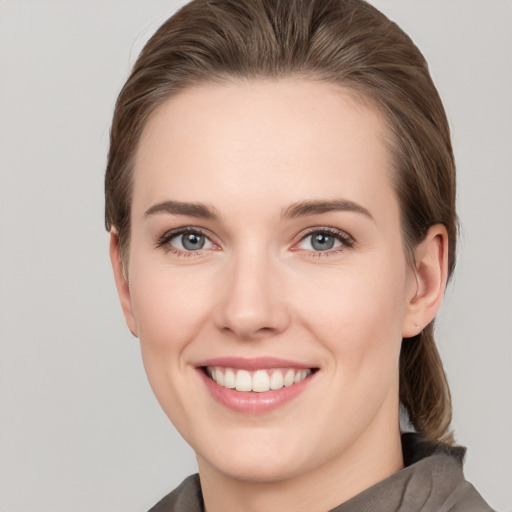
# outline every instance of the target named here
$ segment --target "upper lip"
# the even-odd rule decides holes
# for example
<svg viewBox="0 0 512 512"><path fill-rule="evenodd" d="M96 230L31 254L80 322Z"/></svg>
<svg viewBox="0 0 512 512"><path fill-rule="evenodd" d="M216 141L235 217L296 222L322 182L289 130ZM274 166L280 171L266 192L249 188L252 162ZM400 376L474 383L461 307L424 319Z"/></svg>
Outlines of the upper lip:
<svg viewBox="0 0 512 512"><path fill-rule="evenodd" d="M284 368L309 369L314 368L313 366L295 361L271 357L246 358L238 357L218 357L202 361L196 364L197 367L221 367L246 370L250 371L252 370Z"/></svg>

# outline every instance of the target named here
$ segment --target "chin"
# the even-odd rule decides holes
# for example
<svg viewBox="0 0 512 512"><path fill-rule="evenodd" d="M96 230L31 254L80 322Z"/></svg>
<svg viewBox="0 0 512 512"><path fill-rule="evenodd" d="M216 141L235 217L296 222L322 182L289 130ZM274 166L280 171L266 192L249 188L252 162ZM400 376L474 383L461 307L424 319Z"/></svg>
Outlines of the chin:
<svg viewBox="0 0 512 512"><path fill-rule="evenodd" d="M280 456L280 460L276 464L276 459L268 460L264 460L259 456L245 458L237 457L228 460L207 462L212 466L227 477L235 480L248 482L258 484L276 483L290 479L304 472L304 468L298 467L296 461L285 460Z"/></svg>
<svg viewBox="0 0 512 512"><path fill-rule="evenodd" d="M200 449L196 451L198 461L202 461L211 468L235 480L257 483L266 483L279 482L295 477L312 469L315 463L314 453L308 453L304 448L304 443L281 436L274 436L270 440L268 436L252 435L250 440L244 440L244 436L239 436L238 442L233 442L233 436L224 443L217 442L214 451L210 445L201 453Z"/></svg>

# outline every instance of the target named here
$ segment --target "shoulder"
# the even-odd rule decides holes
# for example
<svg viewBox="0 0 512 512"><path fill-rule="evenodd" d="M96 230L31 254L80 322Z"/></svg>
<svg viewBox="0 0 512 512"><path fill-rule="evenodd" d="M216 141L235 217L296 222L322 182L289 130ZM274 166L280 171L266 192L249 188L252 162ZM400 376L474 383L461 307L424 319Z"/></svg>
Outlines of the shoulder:
<svg viewBox="0 0 512 512"><path fill-rule="evenodd" d="M332 512L358 512L362 511L399 512L493 512L473 486L465 479L462 468L463 459L465 450L460 447L452 447L427 440L416 434L405 434L402 439L405 468L378 483L331 511Z"/></svg>
<svg viewBox="0 0 512 512"><path fill-rule="evenodd" d="M203 502L199 478L200 477L196 474L185 479L177 488L167 495L149 510L148 512L204 512Z"/></svg>
<svg viewBox="0 0 512 512"><path fill-rule="evenodd" d="M414 491L416 497L424 493L425 504L432 502L432 509L449 512L493 512L492 508L487 504L472 484L465 479L463 471L463 462L466 450L462 447L455 447L434 443L415 434L404 434L402 438L404 453L404 461L407 467L402 471L408 474L408 484L405 489L405 494L409 491Z"/></svg>
<svg viewBox="0 0 512 512"><path fill-rule="evenodd" d="M493 510L484 500L472 484L465 479L462 469L457 460L447 454L436 454L427 458L423 466L419 463L418 474L425 472L431 481L432 502L438 502L439 510L449 512L493 512Z"/></svg>

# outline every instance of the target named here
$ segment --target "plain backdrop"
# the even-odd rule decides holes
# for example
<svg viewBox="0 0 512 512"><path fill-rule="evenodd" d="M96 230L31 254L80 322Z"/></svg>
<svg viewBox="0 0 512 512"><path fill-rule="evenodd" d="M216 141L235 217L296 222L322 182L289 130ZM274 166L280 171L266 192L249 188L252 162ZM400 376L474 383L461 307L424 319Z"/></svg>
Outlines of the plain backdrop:
<svg viewBox="0 0 512 512"><path fill-rule="evenodd" d="M0 0L0 340L0 512L138 512L146 510L196 468L194 457L159 408L146 381L137 343L125 326L112 279L103 222L103 179L110 121L115 98L145 40L182 2L159 0ZM468 446L466 474L492 506L503 512L512 512L512 449L509 439L512 432L512 264L512 1L506 0L375 0L375 4L409 33L426 56L450 118L458 167L458 202L462 228L458 268L438 322L437 336L453 393L455 433L459 442Z"/></svg>

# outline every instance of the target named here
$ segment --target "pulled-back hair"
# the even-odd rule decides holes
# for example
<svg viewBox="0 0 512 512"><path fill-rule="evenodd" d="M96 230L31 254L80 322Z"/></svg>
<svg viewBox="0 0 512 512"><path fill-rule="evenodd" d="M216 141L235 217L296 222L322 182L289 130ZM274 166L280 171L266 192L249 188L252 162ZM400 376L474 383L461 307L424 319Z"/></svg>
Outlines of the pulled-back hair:
<svg viewBox="0 0 512 512"><path fill-rule="evenodd" d="M426 61L409 37L394 23L364 0L193 0L163 24L144 47L117 100L113 119L105 182L106 203L105 216L107 231L114 227L118 233L122 258L126 268L130 236L130 219L134 154L149 115L171 96L188 87L199 84L229 82L248 79L293 77L338 84L369 101L384 113L389 127L388 144L394 165L392 181L399 201L404 245L407 258L413 264L413 250L433 224L440 223L447 228L449 240L449 276L454 269L457 223L455 208L455 168L448 124L443 106L429 73ZM417 336L403 340L400 358L400 399L415 429L432 439L448 443L453 442L449 427L451 420L451 402L448 384L435 343L432 322Z"/></svg>

